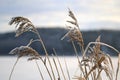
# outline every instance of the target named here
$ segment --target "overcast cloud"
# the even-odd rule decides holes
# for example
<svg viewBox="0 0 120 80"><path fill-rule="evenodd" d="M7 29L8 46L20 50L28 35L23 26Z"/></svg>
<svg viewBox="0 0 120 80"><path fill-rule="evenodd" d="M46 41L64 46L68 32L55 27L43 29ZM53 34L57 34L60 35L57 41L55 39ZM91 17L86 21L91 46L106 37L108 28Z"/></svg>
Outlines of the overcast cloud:
<svg viewBox="0 0 120 80"><path fill-rule="evenodd" d="M23 16L28 18L35 24L33 25L40 26L61 26L65 27L66 22L65 22L68 18L67 14L68 9L67 11L68 6L75 14L78 20L80 25L82 25L79 27L83 30L100 29L117 29L117 31L120 27L120 1L118 0L0 0L0 32L4 32L14 30L14 26L9 26L8 23L11 17L19 16Z"/></svg>

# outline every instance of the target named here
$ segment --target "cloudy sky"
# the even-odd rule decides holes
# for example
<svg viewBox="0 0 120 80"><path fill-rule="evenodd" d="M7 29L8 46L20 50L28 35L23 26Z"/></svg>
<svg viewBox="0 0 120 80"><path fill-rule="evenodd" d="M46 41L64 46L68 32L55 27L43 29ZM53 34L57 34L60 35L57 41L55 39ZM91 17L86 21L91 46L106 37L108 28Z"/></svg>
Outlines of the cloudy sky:
<svg viewBox="0 0 120 80"><path fill-rule="evenodd" d="M79 22L81 30L86 30L103 29L120 29L120 0L0 0L0 32L6 32L15 30L14 27L15 26L9 26L8 23L12 17L19 16L23 16L28 18L32 21L34 25L39 26L50 26L48 27L57 26L61 26L65 27L66 21L68 18L68 8L69 8L73 11L77 18Z"/></svg>

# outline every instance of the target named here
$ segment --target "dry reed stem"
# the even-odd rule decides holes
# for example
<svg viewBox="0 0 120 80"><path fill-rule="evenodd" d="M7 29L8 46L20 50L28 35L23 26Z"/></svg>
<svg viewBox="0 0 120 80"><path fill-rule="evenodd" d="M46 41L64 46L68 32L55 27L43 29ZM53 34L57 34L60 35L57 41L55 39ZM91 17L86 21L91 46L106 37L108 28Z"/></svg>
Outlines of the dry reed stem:
<svg viewBox="0 0 120 80"><path fill-rule="evenodd" d="M91 44L98 44L106 46L112 49L119 54L119 51L113 47L105 43L101 42L90 42L85 49L84 54L83 52L83 56L85 56L87 51Z"/></svg>
<svg viewBox="0 0 120 80"><path fill-rule="evenodd" d="M55 75L53 70L52 65L49 59L49 56L46 57L48 57L48 61L50 65L51 70L53 75L54 80L56 80Z"/></svg>
<svg viewBox="0 0 120 80"><path fill-rule="evenodd" d="M70 78L70 75L69 70L65 59L64 57L65 66L67 71L68 79L68 80L72 80Z"/></svg>
<svg viewBox="0 0 120 80"><path fill-rule="evenodd" d="M49 70L47 66L45 61L41 58L40 58L46 69L50 78L50 80L53 80Z"/></svg>
<svg viewBox="0 0 120 80"><path fill-rule="evenodd" d="M108 76L109 80L113 80L113 77L109 70L110 69L107 69L106 67L102 69L105 71L106 75L107 78Z"/></svg>
<svg viewBox="0 0 120 80"><path fill-rule="evenodd" d="M64 73L62 66L58 57L55 49L53 49L53 51L56 57L61 70L64 80L67 80Z"/></svg>
<svg viewBox="0 0 120 80"><path fill-rule="evenodd" d="M61 80L60 75L56 62L54 58L54 55L52 55L53 57L53 61L55 65L56 70L58 75L58 80Z"/></svg>
<svg viewBox="0 0 120 80"><path fill-rule="evenodd" d="M48 53L45 46L43 41L39 33L37 31L37 35L40 40L41 43L46 55L46 57L48 60L48 62L50 66L53 76L54 80L56 80L55 77L51 63L49 58Z"/></svg>
<svg viewBox="0 0 120 80"><path fill-rule="evenodd" d="M110 62L111 67L113 71L114 74L114 70L112 61L111 57L107 54L104 55L107 56L107 57L109 61L107 62Z"/></svg>
<svg viewBox="0 0 120 80"><path fill-rule="evenodd" d="M43 80L44 80L44 78L40 69L38 64L36 60L35 61L35 62L37 66L39 73L42 79Z"/></svg>
<svg viewBox="0 0 120 80"><path fill-rule="evenodd" d="M9 77L9 80L11 80L12 74L18 61L19 59L18 57L16 61L14 64Z"/></svg>
<svg viewBox="0 0 120 80"><path fill-rule="evenodd" d="M49 69L48 70L48 66L46 64L46 59L44 60L41 58L40 58L46 69L51 80L53 80Z"/></svg>
<svg viewBox="0 0 120 80"><path fill-rule="evenodd" d="M71 33L71 30L70 30L60 39L62 40L66 37Z"/></svg>
<svg viewBox="0 0 120 80"><path fill-rule="evenodd" d="M97 64L92 67L92 68L87 74L85 78L87 79L88 77L91 73L91 72L97 68L97 66L101 65L101 64L105 59L105 57L102 57L98 62Z"/></svg>
<svg viewBox="0 0 120 80"><path fill-rule="evenodd" d="M31 39L27 45L28 46L29 46L33 43L38 41L39 43L40 41L40 39L34 39L36 40Z"/></svg>
<svg viewBox="0 0 120 80"><path fill-rule="evenodd" d="M99 70L101 71L99 71L97 76L95 80L102 80L98 78L100 78L100 75L102 71L102 69Z"/></svg>
<svg viewBox="0 0 120 80"><path fill-rule="evenodd" d="M72 40L72 45L77 58L80 70L80 72L81 70L84 76L85 76L83 68L82 68L80 60L78 54L77 50L73 41Z"/></svg>

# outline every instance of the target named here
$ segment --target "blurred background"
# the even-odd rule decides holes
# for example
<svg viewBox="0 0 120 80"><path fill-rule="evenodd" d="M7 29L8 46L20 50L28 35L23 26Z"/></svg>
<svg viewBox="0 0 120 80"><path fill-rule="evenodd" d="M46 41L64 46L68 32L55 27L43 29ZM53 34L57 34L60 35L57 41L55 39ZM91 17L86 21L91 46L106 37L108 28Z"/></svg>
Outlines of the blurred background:
<svg viewBox="0 0 120 80"><path fill-rule="evenodd" d="M13 37L15 36L14 30L15 32L15 26L9 26L8 24L12 17L18 16L22 16L27 18L30 19L33 23L38 29L43 39L49 53L52 54L52 48L56 49L59 55L71 55L74 51L71 44L68 40L66 37L66 39L62 41L60 40L64 35L67 32L65 24L66 26L67 22L65 21L69 19L68 14L68 8L70 8L74 13L77 19L80 26L81 32L82 30L84 40L86 45L91 41L95 41L96 38L100 35L101 35L101 41L111 45L120 50L120 2L119 0L0 0L0 55L7 55L11 49L22 45L26 45L29 41L31 38L36 39L37 37L36 35L30 32L24 34L17 38ZM35 43L31 46L33 47L41 53L44 54L44 51L42 51L41 45L37 43ZM109 51L111 50L103 46L103 49L112 55L117 55Z"/></svg>

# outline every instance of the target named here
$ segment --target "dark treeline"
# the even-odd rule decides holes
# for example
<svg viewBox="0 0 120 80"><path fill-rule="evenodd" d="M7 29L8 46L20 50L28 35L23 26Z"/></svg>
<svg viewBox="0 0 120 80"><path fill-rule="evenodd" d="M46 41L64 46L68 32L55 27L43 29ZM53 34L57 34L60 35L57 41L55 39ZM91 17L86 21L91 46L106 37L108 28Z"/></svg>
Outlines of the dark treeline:
<svg viewBox="0 0 120 80"><path fill-rule="evenodd" d="M67 30L62 28L41 28L37 30L40 32L38 33L40 33L45 45L47 50L49 54L49 55L53 54L53 50L51 49L55 48L56 50L58 55L74 55L74 51L72 46L70 42L69 43L69 39L68 37L63 40L59 40L65 35L63 34L67 33ZM30 32L26 32L20 36L19 37L15 37L15 33L13 32L9 33L0 34L0 55L8 55L8 54L12 49L16 47L23 46L27 45L30 39L37 39L37 37L34 33ZM99 31L82 31L83 36L85 44L85 46L90 42L95 40L100 34L101 36L101 42L103 42L108 44L116 48L116 49L120 50L120 31L105 30L101 30ZM44 51L39 42L36 42L31 45L31 47L32 47L36 50L42 55L44 55ZM110 55L118 55L115 52L108 48L104 46L102 46L102 50L103 48L105 52L110 53ZM78 51L80 52L78 45L77 47Z"/></svg>

